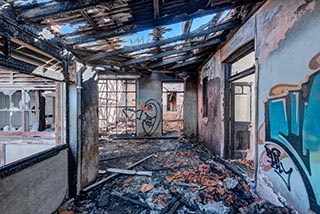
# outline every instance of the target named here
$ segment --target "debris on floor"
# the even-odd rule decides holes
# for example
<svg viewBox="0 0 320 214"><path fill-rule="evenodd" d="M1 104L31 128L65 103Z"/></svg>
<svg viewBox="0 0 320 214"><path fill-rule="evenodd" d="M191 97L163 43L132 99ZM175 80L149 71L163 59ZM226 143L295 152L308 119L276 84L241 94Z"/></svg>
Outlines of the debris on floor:
<svg viewBox="0 0 320 214"><path fill-rule="evenodd" d="M123 169L125 173L118 174L105 182L95 186L79 196L74 202L74 206L83 213L101 213L116 214L120 213L137 214L149 213L153 214L172 213L193 213L197 214L208 213L218 214L239 213L269 213L268 210L273 210L273 213L292 213L288 208L278 207L260 200L250 186L247 180L237 175L221 162L210 155L198 142L194 142L183 140L166 140L150 141L142 142L113 142L101 144L101 147L110 148L107 150L101 149L101 155L102 159L123 155L123 158L117 159L116 164L111 158L108 162L102 161L100 165L100 170L106 170L106 174L100 174L100 181L110 176L108 168L119 168L116 170ZM139 159L143 159L138 163L130 171L126 171L131 164ZM116 150L125 146L121 154L114 154ZM144 160L143 158L151 154L153 156ZM146 175L136 173L138 172L148 172ZM134 156L129 156L129 154L137 154ZM152 172L152 176L149 176L149 172Z"/></svg>

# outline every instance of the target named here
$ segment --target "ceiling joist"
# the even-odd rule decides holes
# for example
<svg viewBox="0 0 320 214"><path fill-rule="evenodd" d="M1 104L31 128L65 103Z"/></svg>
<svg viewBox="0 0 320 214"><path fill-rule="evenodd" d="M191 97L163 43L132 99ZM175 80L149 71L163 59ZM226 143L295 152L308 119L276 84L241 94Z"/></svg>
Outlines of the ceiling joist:
<svg viewBox="0 0 320 214"><path fill-rule="evenodd" d="M131 65L148 61L151 61L159 58L166 57L171 55L178 54L189 51L210 46L221 43L224 40L220 38L216 38L211 40L197 45L180 48L170 51L164 52L151 56L144 57L127 61L123 63L120 64L123 66L127 66Z"/></svg>
<svg viewBox="0 0 320 214"><path fill-rule="evenodd" d="M106 3L110 1L102 0L80 0L78 1L53 1L45 3L39 4L35 7L30 9L26 9L23 7L20 8L21 12L17 19L20 21L28 22L27 21L35 22L48 18L55 17L61 14L77 10L83 10L97 5L102 3Z"/></svg>
<svg viewBox="0 0 320 214"><path fill-rule="evenodd" d="M196 37L214 33L220 31L224 30L231 29L240 25L240 21L238 20L234 20L232 21L226 22L204 31L200 32L192 32L188 34L184 34L179 36L171 37L173 38L165 39L160 41L147 43L145 44L134 46L129 46L115 51L105 52L99 53L87 59L88 62L95 61L120 54L132 52L144 49L160 46L176 42L178 41L190 39Z"/></svg>
<svg viewBox="0 0 320 214"><path fill-rule="evenodd" d="M137 20L129 20L123 23L122 27L119 27L98 33L85 35L79 35L78 37L70 38L66 38L66 44L69 46L73 45L86 43L90 42L94 42L98 40L103 39L127 35L141 31L150 29L165 25L177 23L212 14L218 12L222 10L226 10L243 6L253 2L252 0L248 0L246 1L237 1L233 3L227 3L221 4L212 8L192 8L187 11L180 11L170 16L166 16L160 17L156 20L145 19Z"/></svg>

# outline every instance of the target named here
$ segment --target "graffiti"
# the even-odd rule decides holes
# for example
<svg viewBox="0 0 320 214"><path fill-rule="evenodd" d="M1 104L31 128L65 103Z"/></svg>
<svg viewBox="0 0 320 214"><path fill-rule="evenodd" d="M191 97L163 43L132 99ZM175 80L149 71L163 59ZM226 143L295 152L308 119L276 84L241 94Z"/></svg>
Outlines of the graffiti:
<svg viewBox="0 0 320 214"><path fill-rule="evenodd" d="M146 136L152 136L158 128L160 126L162 117L162 109L160 103L158 102L154 99L150 99L144 102L141 102L140 107L141 108L135 111L132 109L124 109L123 112L127 118L132 117L133 114L135 114L137 120L141 121L141 125L143 130L144 130Z"/></svg>
<svg viewBox="0 0 320 214"><path fill-rule="evenodd" d="M269 147L265 145L264 150L261 155L261 168L266 171L271 168L277 173L286 184L289 191L291 191L290 178L293 171L292 167L285 169L281 161L283 158L290 158L293 162L301 176L309 196L310 209L316 212L320 212L320 189L319 185L320 179L320 175L319 170L320 166L319 162L320 142L320 116L319 112L320 106L320 70L308 76L307 80L299 85L292 85L284 84L273 87L270 91L270 97L265 103L265 131L264 142L270 142L279 146L287 155L287 157L283 155L279 149ZM313 69L320 69L320 54L317 54L310 62L309 67ZM269 168L265 166L265 161L263 162L264 157L268 157Z"/></svg>
<svg viewBox="0 0 320 214"><path fill-rule="evenodd" d="M271 149L266 145L265 144L266 156L270 158L271 159L267 161L272 165L270 165L274 170L280 177L285 183L289 191L291 191L290 179L292 174L293 170L291 167L287 170L285 170L285 168L283 165L283 164L280 159L281 153L277 148L271 148Z"/></svg>

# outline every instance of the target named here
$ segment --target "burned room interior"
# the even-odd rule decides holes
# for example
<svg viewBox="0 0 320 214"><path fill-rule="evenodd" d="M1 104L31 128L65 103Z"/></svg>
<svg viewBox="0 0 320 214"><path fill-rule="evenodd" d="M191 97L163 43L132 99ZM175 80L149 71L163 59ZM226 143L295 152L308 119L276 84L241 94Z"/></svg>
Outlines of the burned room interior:
<svg viewBox="0 0 320 214"><path fill-rule="evenodd" d="M320 213L320 160L320 114L320 36L320 2L316 0L143 0L0 0L0 213L12 214L21 213L39 214L46 213L66 214L85 213L109 214L126 213L178 214L187 213L205 214L262 213Z"/></svg>

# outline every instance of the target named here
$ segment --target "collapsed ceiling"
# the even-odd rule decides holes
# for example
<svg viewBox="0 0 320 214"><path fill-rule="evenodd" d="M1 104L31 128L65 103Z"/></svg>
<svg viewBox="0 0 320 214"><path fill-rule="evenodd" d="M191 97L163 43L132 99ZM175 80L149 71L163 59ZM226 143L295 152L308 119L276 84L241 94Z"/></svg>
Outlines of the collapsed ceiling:
<svg viewBox="0 0 320 214"><path fill-rule="evenodd" d="M213 52L226 41L235 30L260 6L262 1L244 0L142 0L81 0L77 1L41 0L7 0L13 7L16 13L16 21L21 24L30 24L47 28L59 38L61 44L70 51L85 64L94 66L103 71L124 72L151 72L153 69L171 73L196 71Z"/></svg>

